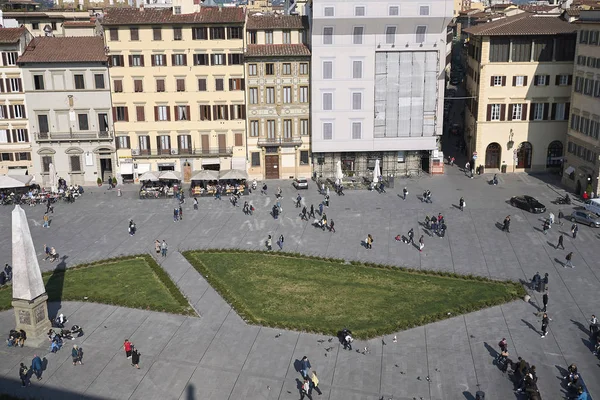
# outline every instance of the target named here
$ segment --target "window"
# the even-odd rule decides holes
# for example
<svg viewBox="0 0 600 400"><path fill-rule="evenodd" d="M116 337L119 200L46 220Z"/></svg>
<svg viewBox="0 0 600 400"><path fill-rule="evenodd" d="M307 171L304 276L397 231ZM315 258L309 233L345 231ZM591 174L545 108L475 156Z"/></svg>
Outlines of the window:
<svg viewBox="0 0 600 400"><path fill-rule="evenodd" d="M169 154L171 146L170 140L170 136L168 135L160 135L158 136L157 137L157 148L161 154Z"/></svg>
<svg viewBox="0 0 600 400"><path fill-rule="evenodd" d="M287 86L283 87L283 103L284 103L288 104L292 102L292 95L291 97L292 87L290 86Z"/></svg>
<svg viewBox="0 0 600 400"><path fill-rule="evenodd" d="M548 84L548 76L546 75L535 75L534 78L534 85L539 86L549 85Z"/></svg>
<svg viewBox="0 0 600 400"><path fill-rule="evenodd" d="M163 79L156 79L156 91L159 92L165 92L165 80Z"/></svg>
<svg viewBox="0 0 600 400"><path fill-rule="evenodd" d="M308 75L309 73L308 63L300 63L299 68L299 74L302 75Z"/></svg>
<svg viewBox="0 0 600 400"><path fill-rule="evenodd" d="M282 74L285 75L291 75L291 63L283 63L282 68Z"/></svg>
<svg viewBox="0 0 600 400"><path fill-rule="evenodd" d="M266 103L269 104L274 104L275 102L275 88L273 87L268 87L265 89L266 93Z"/></svg>
<svg viewBox="0 0 600 400"><path fill-rule="evenodd" d="M110 28L109 31L110 40L113 41L119 41L118 28Z"/></svg>
<svg viewBox="0 0 600 400"><path fill-rule="evenodd" d="M11 105L10 108L11 113L11 117L17 119L22 119L26 118L26 114L25 107L24 105Z"/></svg>
<svg viewBox="0 0 600 400"><path fill-rule="evenodd" d="M257 88L254 87L249 89L249 98L250 104L257 104L259 103L258 96L258 88Z"/></svg>
<svg viewBox="0 0 600 400"><path fill-rule="evenodd" d="M513 86L524 86L526 85L525 80L526 77L524 76L514 76L513 79L514 79L514 83Z"/></svg>
<svg viewBox="0 0 600 400"><path fill-rule="evenodd" d="M39 30L39 22L32 22L32 30Z"/></svg>
<svg viewBox="0 0 600 400"><path fill-rule="evenodd" d="M365 16L365 7L363 6L356 6L354 12L355 12L354 15L357 16Z"/></svg>
<svg viewBox="0 0 600 400"><path fill-rule="evenodd" d="M291 31L289 30L283 30L282 33L282 40L283 44L291 44Z"/></svg>
<svg viewBox="0 0 600 400"><path fill-rule="evenodd" d="M417 26L416 31L416 41L417 43L421 43L425 42L426 34L427 30L427 26Z"/></svg>
<svg viewBox="0 0 600 400"><path fill-rule="evenodd" d="M554 111L554 119L562 121L566 120L568 116L566 111L568 103L555 103L554 106L555 110Z"/></svg>
<svg viewBox="0 0 600 400"><path fill-rule="evenodd" d="M230 91L243 90L245 89L244 80L243 78L230 78L229 81L229 89Z"/></svg>
<svg viewBox="0 0 600 400"><path fill-rule="evenodd" d="M115 92L118 93L123 92L123 89L122 80L118 79L120 80L115 79L114 81L113 79L113 87Z"/></svg>
<svg viewBox="0 0 600 400"><path fill-rule="evenodd" d="M222 40L226 39L225 34L225 27L211 27L210 30L210 36L211 40Z"/></svg>
<svg viewBox="0 0 600 400"><path fill-rule="evenodd" d="M308 103L309 99L309 93L308 86L301 86L299 89L300 93L299 97L300 103Z"/></svg>
<svg viewBox="0 0 600 400"><path fill-rule="evenodd" d="M265 66L265 75L274 75L274 64L272 63L266 63Z"/></svg>
<svg viewBox="0 0 600 400"><path fill-rule="evenodd" d="M557 85L561 86L565 86L570 85L572 79L572 75L564 74L560 75L557 75Z"/></svg>
<svg viewBox="0 0 600 400"><path fill-rule="evenodd" d="M137 27L133 27L131 28L130 29L130 40L133 41L139 41L139 31Z"/></svg>
<svg viewBox="0 0 600 400"><path fill-rule="evenodd" d="M170 116L169 107L165 105L160 105L162 106L155 106L155 120L158 121L166 121L170 120Z"/></svg>
<svg viewBox="0 0 600 400"><path fill-rule="evenodd" d="M522 118L522 104L512 104L512 120L521 120Z"/></svg>
<svg viewBox="0 0 600 400"><path fill-rule="evenodd" d="M21 92L22 90L22 86L21 79L19 78L8 78L7 81L7 91L10 92Z"/></svg>
<svg viewBox="0 0 600 400"><path fill-rule="evenodd" d="M175 106L175 116L177 121L189 121L190 117L189 106L185 105L179 105Z"/></svg>
<svg viewBox="0 0 600 400"><path fill-rule="evenodd" d="M113 108L114 112L114 119L117 121L123 121L127 122L128 120L128 110L126 106L117 106Z"/></svg>
<svg viewBox="0 0 600 400"><path fill-rule="evenodd" d="M161 41L162 39L162 28L160 27L153 27L153 40L156 41Z"/></svg>
<svg viewBox="0 0 600 400"><path fill-rule="evenodd" d="M44 76L42 75L35 75L33 76L34 80L34 86L35 90L44 90Z"/></svg>
<svg viewBox="0 0 600 400"><path fill-rule="evenodd" d="M134 55L130 55L129 58L129 62L130 66L141 67L145 66L144 65L144 56L140 54L136 54Z"/></svg>
<svg viewBox="0 0 600 400"><path fill-rule="evenodd" d="M260 165L260 159L261 153L259 152L252 152L251 155L251 166L254 167L259 167Z"/></svg>
<svg viewBox="0 0 600 400"><path fill-rule="evenodd" d="M273 120L267 120L267 137L270 138L275 138L275 121Z"/></svg>
<svg viewBox="0 0 600 400"><path fill-rule="evenodd" d="M78 126L80 131L85 131L89 130L88 115L86 114L78 114Z"/></svg>
<svg viewBox="0 0 600 400"><path fill-rule="evenodd" d="M9 135L8 130L4 129L0 130L0 143L8 143L8 137Z"/></svg>
<svg viewBox="0 0 600 400"><path fill-rule="evenodd" d="M187 59L186 54L173 54L172 57L172 62L173 66L183 66L187 65Z"/></svg>
<svg viewBox="0 0 600 400"><path fill-rule="evenodd" d="M145 110L144 106L136 106L136 120L140 122L145 121Z"/></svg>
<svg viewBox="0 0 600 400"><path fill-rule="evenodd" d="M215 78L215 90L218 91L224 91L224 79L222 78Z"/></svg>
<svg viewBox="0 0 600 400"><path fill-rule="evenodd" d="M225 65L226 61L226 59L225 54L211 54L211 65Z"/></svg>
<svg viewBox="0 0 600 400"><path fill-rule="evenodd" d="M361 139L362 135L362 123L360 122L352 122L352 128L351 126L352 132L352 139Z"/></svg>
<svg viewBox="0 0 600 400"><path fill-rule="evenodd" d="M41 114L43 115L38 115L38 125L39 133L48 133L49 131L49 126L48 115L45 115Z"/></svg>
<svg viewBox="0 0 600 400"><path fill-rule="evenodd" d="M309 135L309 120L307 119L301 119L300 122L300 135L305 136Z"/></svg>
<svg viewBox="0 0 600 400"><path fill-rule="evenodd" d="M265 33L265 44L273 44L273 31L271 30L266 30Z"/></svg>
<svg viewBox="0 0 600 400"><path fill-rule="evenodd" d="M324 13L323 11L324 16L329 17L333 17L334 15L334 7L324 7Z"/></svg>
<svg viewBox="0 0 600 400"><path fill-rule="evenodd" d="M24 143L29 141L27 129L14 129L13 132L13 137L16 139L15 142L20 143Z"/></svg>
<svg viewBox="0 0 600 400"><path fill-rule="evenodd" d="M388 10L388 15L391 16L398 16L399 14L399 7L397 6L390 6Z"/></svg>
<svg viewBox="0 0 600 400"><path fill-rule="evenodd" d="M332 79L333 63L332 61L323 61L323 79Z"/></svg>
<svg viewBox="0 0 600 400"><path fill-rule="evenodd" d="M248 67L248 72L249 76L257 76L257 64L249 64Z"/></svg>
<svg viewBox="0 0 600 400"><path fill-rule="evenodd" d="M309 163L309 151L307 150L303 150L301 151L300 152L300 165L308 165Z"/></svg>
<svg viewBox="0 0 600 400"><path fill-rule="evenodd" d="M353 63L353 79L362 79L362 78L363 72L362 74L363 66L363 62L360 60L354 60Z"/></svg>
<svg viewBox="0 0 600 400"><path fill-rule="evenodd" d="M13 154L11 153L0 153L1 156L0 161L12 161L13 159Z"/></svg>
<svg viewBox="0 0 600 400"><path fill-rule="evenodd" d="M180 27L174 27L173 30L173 39L174 41L178 41L182 40L182 28Z"/></svg>
<svg viewBox="0 0 600 400"><path fill-rule="evenodd" d="M241 27L229 27L228 30L228 39L242 39L242 37L243 31Z"/></svg>
<svg viewBox="0 0 600 400"><path fill-rule="evenodd" d="M245 105L239 104L233 104L235 105L230 105L230 119L233 120L244 120L246 117L246 110Z"/></svg>
<svg viewBox="0 0 600 400"><path fill-rule="evenodd" d="M259 135L259 121L255 120L251 120L253 121L250 121L250 136L253 137L258 137Z"/></svg>
<svg viewBox="0 0 600 400"><path fill-rule="evenodd" d="M333 43L333 34L334 30L333 27L324 27L323 30L323 44L328 45L334 44Z"/></svg>
<svg viewBox="0 0 600 400"><path fill-rule="evenodd" d="M353 30L353 44L362 44L363 42L363 37L364 27L354 27Z"/></svg>
<svg viewBox="0 0 600 400"><path fill-rule="evenodd" d="M386 27L385 36L386 34L386 44L395 44L396 30L396 26L390 26Z"/></svg>
<svg viewBox="0 0 600 400"><path fill-rule="evenodd" d="M419 11L420 9L419 15L424 16L428 16L430 14L430 10L429 6L420 6Z"/></svg>
<svg viewBox="0 0 600 400"><path fill-rule="evenodd" d="M94 74L94 77L95 89L104 89L105 87L104 75L102 74Z"/></svg>
<svg viewBox="0 0 600 400"><path fill-rule="evenodd" d="M134 79L134 92L143 92L143 83L142 79Z"/></svg>
<svg viewBox="0 0 600 400"><path fill-rule="evenodd" d="M241 53L236 53L232 54L228 54L228 64L231 65L242 65L243 63L243 57Z"/></svg>
<svg viewBox="0 0 600 400"><path fill-rule="evenodd" d="M283 120L283 134L284 138L291 138L292 136L292 120L290 119L287 119Z"/></svg>
<svg viewBox="0 0 600 400"><path fill-rule="evenodd" d="M144 135L138 137L138 141L140 150L141 150L142 154L149 154L150 150L150 136Z"/></svg>
<svg viewBox="0 0 600 400"><path fill-rule="evenodd" d="M362 93L360 92L355 92L353 93L352 94L352 110L361 110L362 108Z"/></svg>
<svg viewBox="0 0 600 400"><path fill-rule="evenodd" d="M208 38L208 31L206 27L196 27L192 28L192 36L193 40L207 40Z"/></svg>
<svg viewBox="0 0 600 400"><path fill-rule="evenodd" d="M208 120L208 121L212 120L211 111L211 106L209 105L201 105L200 108L200 119L201 121Z"/></svg>
<svg viewBox="0 0 600 400"><path fill-rule="evenodd" d="M129 149L130 147L130 140L128 136L119 136L115 139L117 139L117 148L122 149Z"/></svg>
<svg viewBox="0 0 600 400"><path fill-rule="evenodd" d="M18 52L3 52L2 55L3 61L3 65L5 66L16 65L16 64L18 57Z"/></svg>
<svg viewBox="0 0 600 400"><path fill-rule="evenodd" d="M532 104L533 110L533 120L536 121L544 120L544 103L534 103Z"/></svg>
<svg viewBox="0 0 600 400"><path fill-rule="evenodd" d="M176 91L179 92L185 92L185 78L180 78L176 79Z"/></svg>
<svg viewBox="0 0 600 400"><path fill-rule="evenodd" d="M192 143L191 139L191 135L178 135L177 140L178 144L178 148L181 153L184 153L191 154L191 147Z"/></svg>
<svg viewBox="0 0 600 400"><path fill-rule="evenodd" d="M214 111L214 120L228 120L228 109L227 105L215 105L214 107L213 105Z"/></svg>
<svg viewBox="0 0 600 400"><path fill-rule="evenodd" d="M198 91L207 91L207 82L206 78L199 78L198 81Z"/></svg>
<svg viewBox="0 0 600 400"><path fill-rule="evenodd" d="M324 111L333 110L333 93L323 93L322 95L322 99L323 105L322 103L322 108Z"/></svg>
<svg viewBox="0 0 600 400"><path fill-rule="evenodd" d="M323 140L332 140L333 136L333 123L331 122L324 122L322 125Z"/></svg>
<svg viewBox="0 0 600 400"><path fill-rule="evenodd" d="M505 77L501 76L492 76L491 81L492 79L492 86L504 86L503 83L505 81Z"/></svg>
<svg viewBox="0 0 600 400"><path fill-rule="evenodd" d="M193 55L194 65L199 65L208 66L209 64L209 55L207 54L195 54Z"/></svg>
<svg viewBox="0 0 600 400"><path fill-rule="evenodd" d="M123 55L112 55L111 58L111 66L116 67L120 67L124 66L124 59Z"/></svg>
<svg viewBox="0 0 600 400"><path fill-rule="evenodd" d="M490 105L491 111L491 115L490 120L493 121L499 121L501 116L501 105L499 104L492 104Z"/></svg>
<svg viewBox="0 0 600 400"><path fill-rule="evenodd" d="M248 31L248 40L249 44L257 44L257 33L258 32L250 30L252 31Z"/></svg>
<svg viewBox="0 0 600 400"><path fill-rule="evenodd" d="M81 156L79 155L71 155L69 156L70 162L71 172L81 172Z"/></svg>
<svg viewBox="0 0 600 400"><path fill-rule="evenodd" d="M583 78L581 77L576 77L575 81L574 90L574 91L578 93L582 93L583 89Z"/></svg>

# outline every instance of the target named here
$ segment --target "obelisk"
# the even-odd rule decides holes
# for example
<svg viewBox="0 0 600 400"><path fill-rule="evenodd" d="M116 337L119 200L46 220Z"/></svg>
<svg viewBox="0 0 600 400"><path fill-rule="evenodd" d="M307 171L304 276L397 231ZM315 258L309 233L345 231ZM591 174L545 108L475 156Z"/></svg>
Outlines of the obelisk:
<svg viewBox="0 0 600 400"><path fill-rule="evenodd" d="M47 300L47 295L25 212L20 206L16 205L12 213L12 261L13 273L12 282L13 298L12 302L16 319L16 330L22 329L26 332L27 338L25 345L37 347L47 340L46 335L51 326L51 322L48 317Z"/></svg>

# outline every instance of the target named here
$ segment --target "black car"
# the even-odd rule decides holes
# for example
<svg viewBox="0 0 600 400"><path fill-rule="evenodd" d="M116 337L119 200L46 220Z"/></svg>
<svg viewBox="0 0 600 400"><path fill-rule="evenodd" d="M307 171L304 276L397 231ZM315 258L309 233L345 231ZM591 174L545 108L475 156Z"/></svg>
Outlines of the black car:
<svg viewBox="0 0 600 400"><path fill-rule="evenodd" d="M512 206L517 207L532 213L546 213L546 207L533 197L526 195L521 196L515 196L511 198L510 203Z"/></svg>

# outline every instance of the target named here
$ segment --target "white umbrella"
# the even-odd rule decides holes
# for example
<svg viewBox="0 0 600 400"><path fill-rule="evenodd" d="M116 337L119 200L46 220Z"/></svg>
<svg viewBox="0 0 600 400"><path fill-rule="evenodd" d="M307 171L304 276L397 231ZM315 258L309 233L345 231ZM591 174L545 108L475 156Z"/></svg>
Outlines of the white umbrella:
<svg viewBox="0 0 600 400"><path fill-rule="evenodd" d="M246 172L242 170L232 169L230 170L226 170L219 173L219 180L238 179L248 179L248 176Z"/></svg>
<svg viewBox="0 0 600 400"><path fill-rule="evenodd" d="M336 175L335 176L336 180L341 182L343 178L343 173L341 163L341 161L337 161L336 171Z"/></svg>
<svg viewBox="0 0 600 400"><path fill-rule="evenodd" d="M379 181L379 177L381 174L380 166L380 162L378 158L375 163L375 166L373 174L373 183L378 183Z"/></svg>
<svg viewBox="0 0 600 400"><path fill-rule="evenodd" d="M144 173L139 177L139 181L158 181L159 179L156 173L151 171L149 171Z"/></svg>
<svg viewBox="0 0 600 400"><path fill-rule="evenodd" d="M162 180L180 180L179 176L173 171L164 171L159 174L159 179Z"/></svg>
<svg viewBox="0 0 600 400"><path fill-rule="evenodd" d="M218 180L219 176L219 175L218 171L206 170L201 170L197 172L192 176L191 181L205 181Z"/></svg>
<svg viewBox="0 0 600 400"><path fill-rule="evenodd" d="M50 163L49 168L49 176L51 191L53 193L57 193L58 191L58 177L54 166L53 163Z"/></svg>
<svg viewBox="0 0 600 400"><path fill-rule="evenodd" d="M23 187L27 186L26 183L25 183L18 179L12 176L2 175L0 175L0 189L4 189L13 188Z"/></svg>

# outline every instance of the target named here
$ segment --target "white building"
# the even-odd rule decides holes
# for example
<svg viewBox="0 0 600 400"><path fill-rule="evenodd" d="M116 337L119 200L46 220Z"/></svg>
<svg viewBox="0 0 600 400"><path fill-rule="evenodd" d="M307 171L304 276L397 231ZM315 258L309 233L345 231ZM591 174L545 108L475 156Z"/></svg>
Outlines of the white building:
<svg viewBox="0 0 600 400"><path fill-rule="evenodd" d="M98 176L105 180L117 171L115 153L107 59L104 48L104 43L101 37L39 37L32 40L18 62L23 74L23 81L32 140L33 163L36 182L49 186L49 164L54 164L57 174L69 183L78 184L95 184Z"/></svg>
<svg viewBox="0 0 600 400"><path fill-rule="evenodd" d="M438 136L442 135L444 79L447 51L447 25L452 20L453 0L405 0L393 2L370 0L313 0L311 5L312 65L311 83L312 103L312 146L314 171L318 176L329 177L334 174L337 161L341 161L345 176L368 176L377 159L381 161L382 175L404 175L418 172L421 168L435 173L440 168L430 168L430 163L438 146Z"/></svg>

